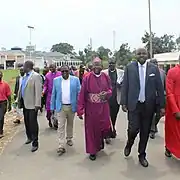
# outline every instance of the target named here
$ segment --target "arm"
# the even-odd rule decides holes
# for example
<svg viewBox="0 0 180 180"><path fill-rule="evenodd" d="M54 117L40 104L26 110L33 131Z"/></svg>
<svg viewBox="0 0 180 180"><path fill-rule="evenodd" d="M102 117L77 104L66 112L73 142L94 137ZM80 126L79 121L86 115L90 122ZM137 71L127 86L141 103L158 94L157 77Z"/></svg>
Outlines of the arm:
<svg viewBox="0 0 180 180"><path fill-rule="evenodd" d="M81 87L79 79L77 77L77 92L79 95L81 88Z"/></svg>
<svg viewBox="0 0 180 180"><path fill-rule="evenodd" d="M86 86L86 79L88 78L85 77L82 82L82 84L78 98L77 113L78 116L82 116L84 113L85 104L85 100Z"/></svg>
<svg viewBox="0 0 180 180"><path fill-rule="evenodd" d="M47 94L48 88L48 79L46 75L45 78L45 79L43 87L43 93L46 94Z"/></svg>
<svg viewBox="0 0 180 180"><path fill-rule="evenodd" d="M128 102L127 98L128 96L128 87L129 89L128 80L128 68L127 66L124 72L124 75L122 83L122 85L121 89L122 87L121 92L121 100L120 105L124 105L127 106Z"/></svg>
<svg viewBox="0 0 180 180"><path fill-rule="evenodd" d="M120 89L121 89L124 76L124 72L121 72L120 70L119 75L117 81L117 88Z"/></svg>
<svg viewBox="0 0 180 180"><path fill-rule="evenodd" d="M161 78L159 69L157 67L156 69L156 88L157 94L159 98L159 102L161 110L163 108L165 108L165 103L164 90Z"/></svg>
<svg viewBox="0 0 180 180"><path fill-rule="evenodd" d="M37 75L34 77L35 81L34 79L35 83L35 107L41 107L41 101L42 87L42 80L40 75Z"/></svg>
<svg viewBox="0 0 180 180"><path fill-rule="evenodd" d="M108 89L106 93L108 93L106 95L106 99L109 99L112 95L112 91L111 80L109 76L105 74L107 79L108 85Z"/></svg>
<svg viewBox="0 0 180 180"><path fill-rule="evenodd" d="M6 92L6 96L8 100L8 111L11 111L11 90L9 85L7 83Z"/></svg>
<svg viewBox="0 0 180 180"><path fill-rule="evenodd" d="M175 114L178 112L180 112L180 110L177 105L176 102L174 94L174 82L175 84L174 80L174 76L173 73L174 73L173 71L169 71L167 75L166 82L166 92L167 102L169 103L169 107L171 107L172 113Z"/></svg>
<svg viewBox="0 0 180 180"><path fill-rule="evenodd" d="M53 81L53 87L52 92L50 106L50 108L53 112L55 110L55 106L56 94L56 87L55 78Z"/></svg>
<svg viewBox="0 0 180 180"><path fill-rule="evenodd" d="M17 76L16 79L14 91L14 99L15 101L18 95L19 87L19 80Z"/></svg>

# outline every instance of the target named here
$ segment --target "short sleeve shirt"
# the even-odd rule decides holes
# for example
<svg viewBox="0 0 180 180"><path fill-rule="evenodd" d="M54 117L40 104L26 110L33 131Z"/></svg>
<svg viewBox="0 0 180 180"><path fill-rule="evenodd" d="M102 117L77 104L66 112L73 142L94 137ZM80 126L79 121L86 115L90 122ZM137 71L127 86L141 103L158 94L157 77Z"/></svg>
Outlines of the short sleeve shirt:
<svg viewBox="0 0 180 180"><path fill-rule="evenodd" d="M9 84L4 81L1 81L0 84L0 101L4 101L8 99L8 98L11 94L10 86L8 85Z"/></svg>

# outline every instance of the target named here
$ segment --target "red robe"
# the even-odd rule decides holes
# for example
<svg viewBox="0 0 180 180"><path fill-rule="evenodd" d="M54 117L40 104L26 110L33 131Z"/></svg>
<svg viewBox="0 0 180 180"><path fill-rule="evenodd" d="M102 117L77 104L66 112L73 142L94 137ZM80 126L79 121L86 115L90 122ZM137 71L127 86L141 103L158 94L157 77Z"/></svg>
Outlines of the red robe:
<svg viewBox="0 0 180 180"><path fill-rule="evenodd" d="M166 80L166 87L167 103L166 107L165 124L165 141L166 147L175 157L180 158L180 120L176 120L175 116L174 116L176 112L180 112L180 65L177 65L177 66L169 70L168 73Z"/></svg>
<svg viewBox="0 0 180 180"><path fill-rule="evenodd" d="M86 148L86 152L90 154L95 154L103 148L103 144L104 138L108 136L111 130L110 114L108 100L112 93L110 78L104 73L101 74L100 77L96 77L91 71L88 75L83 78L83 81L78 101L78 106L77 115L81 115L85 114L85 132ZM99 97L99 93L101 92L103 91L107 92L106 100L102 102L98 97Z"/></svg>

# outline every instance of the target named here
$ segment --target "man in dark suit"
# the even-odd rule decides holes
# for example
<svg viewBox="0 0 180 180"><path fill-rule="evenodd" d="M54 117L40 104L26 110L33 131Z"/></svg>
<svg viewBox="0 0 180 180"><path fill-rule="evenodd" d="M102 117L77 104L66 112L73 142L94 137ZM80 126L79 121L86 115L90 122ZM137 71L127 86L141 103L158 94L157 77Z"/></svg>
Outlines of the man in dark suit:
<svg viewBox="0 0 180 180"><path fill-rule="evenodd" d="M14 100L16 101L18 94L19 89L21 85L21 83L25 73L24 74L24 70L22 66L19 71L19 76L16 77L16 79L14 91ZM16 108L17 110L17 114L16 118L13 122L16 124L20 124L20 120L22 115L21 109L18 109L18 107Z"/></svg>
<svg viewBox="0 0 180 180"><path fill-rule="evenodd" d="M140 134L140 138L138 151L139 153L139 160L140 164L144 167L148 167L148 162L146 159L146 148L148 140L151 127L153 114L156 107L156 95L160 96L159 97L160 105L160 111L163 116L165 112L164 108L165 104L164 91L158 68L154 65L145 61L148 59L148 55L147 51L143 48L139 48L136 52L137 62L135 62L128 64L125 70L123 83L121 93L121 100L122 110L128 113L128 140L125 148L124 153L126 157L130 155L132 146L136 137L139 132Z"/></svg>

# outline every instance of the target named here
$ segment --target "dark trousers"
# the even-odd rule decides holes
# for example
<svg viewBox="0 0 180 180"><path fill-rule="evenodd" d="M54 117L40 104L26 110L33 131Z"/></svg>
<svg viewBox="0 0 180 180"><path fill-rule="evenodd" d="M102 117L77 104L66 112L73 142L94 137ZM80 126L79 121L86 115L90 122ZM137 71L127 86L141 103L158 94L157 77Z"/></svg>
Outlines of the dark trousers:
<svg viewBox="0 0 180 180"><path fill-rule="evenodd" d="M115 130L116 121L120 106L117 102L117 99L115 98L113 98L109 100L110 114L112 125L113 126L113 130Z"/></svg>
<svg viewBox="0 0 180 180"><path fill-rule="evenodd" d="M38 146L38 141L39 127L37 119L38 112L34 109L26 109L23 104L23 108L24 120L25 126L27 138L30 140L32 140L32 145L34 146Z"/></svg>
<svg viewBox="0 0 180 180"><path fill-rule="evenodd" d="M7 109L7 101L0 101L0 134L3 134L4 121L4 117Z"/></svg>
<svg viewBox="0 0 180 180"><path fill-rule="evenodd" d="M161 118L160 112L160 108L158 108L154 114L152 121L151 129L151 133L157 133L158 131L158 130L157 126Z"/></svg>
<svg viewBox="0 0 180 180"><path fill-rule="evenodd" d="M146 155L146 148L148 140L152 122L152 119L154 112L153 106L149 107L143 103L138 102L138 103L135 110L133 111L128 112L128 140L127 145L131 147L133 144L136 137L139 132L140 134L140 138L138 150L139 154L139 157L145 157Z"/></svg>

